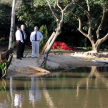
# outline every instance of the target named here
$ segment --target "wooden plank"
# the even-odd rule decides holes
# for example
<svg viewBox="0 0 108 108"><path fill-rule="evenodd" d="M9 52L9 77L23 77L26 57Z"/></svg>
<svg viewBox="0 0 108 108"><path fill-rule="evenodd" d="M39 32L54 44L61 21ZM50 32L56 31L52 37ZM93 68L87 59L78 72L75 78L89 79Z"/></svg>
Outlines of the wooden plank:
<svg viewBox="0 0 108 108"><path fill-rule="evenodd" d="M29 77L36 76L41 76L49 74L49 73L38 72L35 72L27 74Z"/></svg>
<svg viewBox="0 0 108 108"><path fill-rule="evenodd" d="M50 71L43 69L43 68L31 66L29 65L28 67L39 72L48 73L50 73Z"/></svg>
<svg viewBox="0 0 108 108"><path fill-rule="evenodd" d="M108 61L106 60L93 60L91 61L98 62L108 63Z"/></svg>
<svg viewBox="0 0 108 108"><path fill-rule="evenodd" d="M48 44L47 42L40 54L38 59L36 60L39 61L45 50L48 45Z"/></svg>
<svg viewBox="0 0 108 108"><path fill-rule="evenodd" d="M54 31L48 40L43 48L43 49L40 54L38 59L36 60L39 61L44 52L48 45L50 40L51 40L55 33Z"/></svg>

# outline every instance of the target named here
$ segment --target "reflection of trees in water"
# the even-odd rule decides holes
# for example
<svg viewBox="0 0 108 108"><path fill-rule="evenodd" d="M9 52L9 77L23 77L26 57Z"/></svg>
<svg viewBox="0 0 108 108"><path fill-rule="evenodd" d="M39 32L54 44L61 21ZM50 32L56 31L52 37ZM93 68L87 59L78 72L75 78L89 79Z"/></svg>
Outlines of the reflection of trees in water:
<svg viewBox="0 0 108 108"><path fill-rule="evenodd" d="M1 96L2 96L0 100L1 100L0 103L0 108L10 108L10 107L12 108L16 108L16 107L20 108L24 108L24 102L25 102L29 103L30 101L30 107L34 107L36 106L36 102L39 101L40 97L41 99L41 94L39 90L39 86L38 82L39 82L37 78L35 78L31 77L31 84L29 85L29 83L27 88L30 88L29 93L30 94L26 96L25 92L24 91L26 88L25 89L23 84L25 83L22 83L23 86L18 85L21 83L16 83L14 79L13 81L13 79L11 76L9 80L6 80L10 82L8 82L6 83L10 85L9 86L9 93L8 90L7 91L6 93L1 94L3 92L0 92L0 97ZM3 82L4 85L4 81L7 82L4 80L3 81L0 81L1 86ZM8 85L7 86L8 89ZM31 88L30 86L31 85ZM4 106L5 104L5 107Z"/></svg>
<svg viewBox="0 0 108 108"><path fill-rule="evenodd" d="M101 97L100 91L98 85L98 81L101 81L107 89L108 87L108 80L102 75L98 72L98 67L94 66L91 66L91 71L88 76L84 79L83 79L77 83L77 93L76 97L78 98L79 97L80 87L86 84L86 90L87 90L85 98L84 107L85 108L87 107L88 101L87 102L89 91L89 85L93 77L94 78L95 76L95 87L97 91L98 94L100 107L103 108L102 105L103 107L102 100L102 95Z"/></svg>
<svg viewBox="0 0 108 108"><path fill-rule="evenodd" d="M40 100L41 98L41 92L39 90L39 83L41 88L42 89L43 95L45 98L49 107L50 108L56 108L48 91L47 89L46 91L46 84L44 79L42 78L40 78L40 79L36 77L35 79L35 77L31 77L31 82L30 86L31 84L29 91L29 95L28 99L31 106L32 104L32 107L36 107L36 102ZM27 101L27 99L23 93L21 92L23 91L18 91L16 92L13 88L14 84L12 76L10 79L10 95L9 95L11 102L11 107L16 107L23 108L23 103L26 99Z"/></svg>
<svg viewBox="0 0 108 108"><path fill-rule="evenodd" d="M37 101L39 102L38 104L40 104L40 97L43 103L43 97L42 99L41 96L41 94L38 94L42 92L43 95L42 96L44 96L44 101L48 108L56 108L57 104L56 102L58 102L59 105L67 105L69 104L76 105L76 102L79 102L78 104L80 104L80 101L83 102L84 102L83 107L84 108L85 108L90 105L88 104L92 101L88 99L91 99L90 94L92 97L92 93L98 93L98 97L96 101L98 102L99 100L99 107L101 108L105 107L103 105L103 94L101 94L101 93L103 89L100 90L99 82L101 81L105 88L108 88L108 82L106 78L98 72L98 68L94 66L91 67L91 71L89 74L86 78L79 81L79 78L74 80L74 77L72 80L72 78L69 73L68 75L67 73L62 75L63 76L56 74L52 75L51 79L52 78L56 76L57 76L56 79L57 82L55 84L55 79L52 81L54 81L54 85L50 80L50 85L48 81L45 77L45 79L41 77L36 78L36 77L30 79L30 81L24 79L20 82L16 83L14 79L12 78L10 78L10 83L6 83L11 85L8 86L10 87L10 91L4 95L7 95L3 97L6 97L4 98L3 98L2 105L6 99L6 104L9 105L10 103L11 107L12 108L14 108L15 107L14 104L15 95L16 93L16 98L21 97L21 101L18 102L18 100L17 99L18 104L15 104L18 106L15 106L20 108L24 108L26 103L28 103L29 107L37 107L37 102ZM55 90L57 88L57 90L62 90L56 92L58 93L62 93L57 95L61 95L60 98L55 96L55 93L53 96L52 92L53 94L52 90L50 93L50 90L51 89ZM95 90L96 91L91 91L90 88L91 88L91 84L95 84L93 86ZM77 84L77 95L76 94L76 87L75 85L78 80L79 82ZM83 88L83 87L85 88L86 86L86 92L84 88L84 90L85 91L79 90ZM70 99L68 104L66 100L66 99ZM68 89L73 92L69 93ZM73 96L72 98L70 95L74 95ZM74 87L70 87L73 85L74 85ZM68 77L69 75L69 79L67 79ZM49 89L48 87L50 87L51 88ZM77 96L77 98L75 97L74 96ZM95 82L95 83L92 82L96 81ZM72 83L76 82L75 83L75 84ZM22 83L21 84L21 85L18 84ZM27 83L26 84L26 85L23 84ZM82 97L83 95L84 97L84 98ZM106 97L105 97L106 99L108 98ZM23 97L24 99L24 100L22 99ZM70 102L74 101L73 102L73 103ZM56 88L54 89L52 88ZM62 94L63 92L63 96ZM18 95L19 93L19 97ZM95 97L94 95L93 97ZM80 100L76 100L78 99ZM29 82L26 82L27 81ZM19 85L16 85L17 84ZM105 90L106 92L106 89ZM59 103L60 102L62 103ZM81 104L82 106L82 103ZM19 107L18 105L19 104Z"/></svg>
<svg viewBox="0 0 108 108"><path fill-rule="evenodd" d="M46 84L44 79L42 78L40 78L40 85L42 89L43 93L44 96L49 106L49 108L56 108L50 95L48 91L47 89L46 91Z"/></svg>
<svg viewBox="0 0 108 108"><path fill-rule="evenodd" d="M0 97L2 92L4 95L5 96L7 96L3 93L6 92L6 83L5 79L1 78L0 87L0 92L1 90ZM4 103L0 103L0 108L8 108L8 106L6 100L4 100Z"/></svg>
<svg viewBox="0 0 108 108"><path fill-rule="evenodd" d="M6 91L6 82L4 78L1 78L0 90L2 91Z"/></svg>

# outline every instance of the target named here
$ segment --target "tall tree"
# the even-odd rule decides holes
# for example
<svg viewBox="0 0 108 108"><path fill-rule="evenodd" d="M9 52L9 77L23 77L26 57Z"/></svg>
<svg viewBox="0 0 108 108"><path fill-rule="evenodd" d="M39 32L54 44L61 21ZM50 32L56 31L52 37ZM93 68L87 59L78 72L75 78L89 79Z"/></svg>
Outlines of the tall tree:
<svg viewBox="0 0 108 108"><path fill-rule="evenodd" d="M10 30L9 43L8 49L12 48L12 41L14 34L15 22L15 6L16 0L13 0L12 10L11 15L11 23Z"/></svg>
<svg viewBox="0 0 108 108"><path fill-rule="evenodd" d="M100 46L108 37L108 33L104 36L101 38L100 35L100 31L102 28L103 23L105 19L106 10L107 6L107 0L103 1L103 0L98 1L100 0L93 0L89 1L91 0L86 0L85 2L87 6L87 8L86 8L80 4L81 3L83 2L80 2L80 3L76 0L73 0L76 6L77 5L82 12L83 10L84 16L85 14L88 20L86 23L87 24L88 24L87 30L85 32L83 29L81 19L80 13L79 15L75 13L71 13L74 15L78 17L79 21L79 26L78 31L86 37L88 38L91 43L92 47L92 52L96 53L99 52L100 48ZM97 6L101 6L103 11L102 13L104 13L100 16L102 16L101 19L99 26L97 23L97 21L93 22L94 21L93 19L95 19L96 21L95 17L96 19L96 15L94 18L92 18L92 14L98 10L91 10L90 7L91 6L93 5ZM98 39L95 39L95 35L94 35L92 30L93 26L93 24L94 22L96 26L97 24L98 26L97 29L94 29L96 33L96 38ZM100 13L95 13L98 14ZM100 17L99 15L98 18ZM85 23L84 21L83 23Z"/></svg>
<svg viewBox="0 0 108 108"><path fill-rule="evenodd" d="M45 65L48 57L49 51L50 51L53 44L56 39L60 34L61 33L61 29L64 19L64 13L69 6L72 5L73 1L72 1L65 6L64 9L61 5L60 7L59 0L55 0L55 4L52 6L50 2L48 1L50 0L46 0L51 11L53 16L55 17L57 25L56 30L55 28L55 33L52 33L51 38L49 38L48 44L46 48L45 49L43 57L43 60L41 64L41 67ZM61 12L61 16L60 14Z"/></svg>

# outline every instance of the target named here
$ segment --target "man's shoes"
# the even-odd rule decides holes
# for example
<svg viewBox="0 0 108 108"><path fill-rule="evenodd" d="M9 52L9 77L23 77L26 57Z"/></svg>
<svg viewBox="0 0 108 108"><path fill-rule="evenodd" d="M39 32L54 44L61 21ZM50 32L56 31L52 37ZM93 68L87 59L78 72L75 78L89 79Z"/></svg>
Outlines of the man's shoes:
<svg viewBox="0 0 108 108"><path fill-rule="evenodd" d="M25 57L20 57L23 58L27 58Z"/></svg>
<svg viewBox="0 0 108 108"><path fill-rule="evenodd" d="M22 60L22 58L18 58L16 59Z"/></svg>

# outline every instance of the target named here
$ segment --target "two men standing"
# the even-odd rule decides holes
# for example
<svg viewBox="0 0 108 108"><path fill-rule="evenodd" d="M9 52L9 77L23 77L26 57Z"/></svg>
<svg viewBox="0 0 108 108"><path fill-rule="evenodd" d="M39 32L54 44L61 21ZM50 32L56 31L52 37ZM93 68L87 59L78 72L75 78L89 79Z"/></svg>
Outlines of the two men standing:
<svg viewBox="0 0 108 108"><path fill-rule="evenodd" d="M24 24L23 26L22 24L20 28L20 26L17 26L17 30L15 34L16 38L17 51L17 55L16 53L17 57L16 58L21 60L23 56L25 45L25 41L27 37L27 36L24 30L25 28Z"/></svg>

